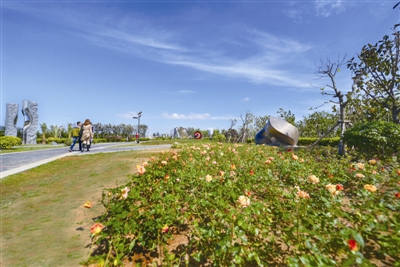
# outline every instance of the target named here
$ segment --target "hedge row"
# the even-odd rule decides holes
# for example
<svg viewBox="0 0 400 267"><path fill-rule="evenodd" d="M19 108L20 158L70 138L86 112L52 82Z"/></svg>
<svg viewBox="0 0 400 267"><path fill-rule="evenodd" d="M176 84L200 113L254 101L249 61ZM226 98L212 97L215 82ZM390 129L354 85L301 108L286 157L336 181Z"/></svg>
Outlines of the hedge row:
<svg viewBox="0 0 400 267"><path fill-rule="evenodd" d="M10 149L14 146L21 145L22 143L22 142L21 138L16 137L12 136L1 136L0 139L0 148L3 149Z"/></svg>
<svg viewBox="0 0 400 267"><path fill-rule="evenodd" d="M72 142L72 139L70 138L59 138L49 137L51 138L46 138L46 144L51 144L54 142L58 144L64 144L69 146ZM108 138L94 138L93 141L95 143L117 142L126 142L126 138L116 137L112 137ZM140 141L146 141L151 140L148 138L139 138ZM37 141L38 145L42 143L42 138L38 138ZM133 138L129 138L128 141L135 141L135 139Z"/></svg>
<svg viewBox="0 0 400 267"><path fill-rule="evenodd" d="M317 145L322 146L328 146L335 147L339 145L340 137L334 137L332 138L324 138L319 141ZM298 141L297 146L308 146L312 144L318 140L319 138L300 137ZM253 143L255 142L254 138L248 138L246 141L246 143Z"/></svg>

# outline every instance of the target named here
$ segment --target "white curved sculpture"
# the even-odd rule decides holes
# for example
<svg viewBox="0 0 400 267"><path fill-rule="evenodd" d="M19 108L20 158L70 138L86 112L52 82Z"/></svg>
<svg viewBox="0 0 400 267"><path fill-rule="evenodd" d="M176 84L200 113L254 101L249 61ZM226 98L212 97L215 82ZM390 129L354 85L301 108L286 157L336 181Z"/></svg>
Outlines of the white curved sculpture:
<svg viewBox="0 0 400 267"><path fill-rule="evenodd" d="M5 128L5 136L17 136L17 127L19 104L10 103L6 103L6 109Z"/></svg>
<svg viewBox="0 0 400 267"><path fill-rule="evenodd" d="M36 134L38 126L38 103L27 100L23 100L22 111L24 118L24 123L22 135L22 144L37 144L36 139Z"/></svg>
<svg viewBox="0 0 400 267"><path fill-rule="evenodd" d="M299 136L299 132L297 128L291 124L282 119L274 117L270 117L265 127L261 130L255 135L255 140L256 144L279 145L289 145L296 146L298 141Z"/></svg>
<svg viewBox="0 0 400 267"><path fill-rule="evenodd" d="M210 127L210 128L207 129L208 135L210 140L212 140L212 136L214 131L214 129Z"/></svg>

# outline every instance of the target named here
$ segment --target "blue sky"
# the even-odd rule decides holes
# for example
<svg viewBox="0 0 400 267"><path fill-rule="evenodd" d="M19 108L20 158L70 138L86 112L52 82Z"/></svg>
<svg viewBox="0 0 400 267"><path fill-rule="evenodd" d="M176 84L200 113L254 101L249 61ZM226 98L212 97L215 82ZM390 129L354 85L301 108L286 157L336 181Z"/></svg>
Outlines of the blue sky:
<svg viewBox="0 0 400 267"><path fill-rule="evenodd" d="M150 133L169 133L175 127L228 129L230 121L249 111L257 116L276 115L279 108L295 113L297 121L311 113L309 109L328 101L329 97L321 95L319 89L329 81L316 78L316 64L327 57L334 61L341 55L349 59L359 53L364 45L377 42L385 35L391 34L393 25L400 22L399 10L392 10L397 1L323 1L177 1L1 1L1 114L4 122L6 103L18 103L21 109L23 99L38 102L39 122L49 125L63 125L88 118L93 122L136 125L138 121L131 118L139 111L143 112L141 123L148 124ZM344 67L337 77L339 88L344 92L351 88L351 73ZM18 126L23 127L23 117L20 111ZM320 109L330 111L327 105Z"/></svg>

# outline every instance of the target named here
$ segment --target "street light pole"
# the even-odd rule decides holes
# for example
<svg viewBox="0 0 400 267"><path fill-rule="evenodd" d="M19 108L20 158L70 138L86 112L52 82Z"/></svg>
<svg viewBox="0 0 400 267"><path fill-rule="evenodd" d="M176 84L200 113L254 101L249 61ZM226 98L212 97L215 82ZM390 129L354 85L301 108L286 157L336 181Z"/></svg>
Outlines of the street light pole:
<svg viewBox="0 0 400 267"><path fill-rule="evenodd" d="M136 142L139 143L139 136L140 122L140 118L142 114L141 110L137 115L138 116L134 116L133 119L138 119L138 125L136 137Z"/></svg>

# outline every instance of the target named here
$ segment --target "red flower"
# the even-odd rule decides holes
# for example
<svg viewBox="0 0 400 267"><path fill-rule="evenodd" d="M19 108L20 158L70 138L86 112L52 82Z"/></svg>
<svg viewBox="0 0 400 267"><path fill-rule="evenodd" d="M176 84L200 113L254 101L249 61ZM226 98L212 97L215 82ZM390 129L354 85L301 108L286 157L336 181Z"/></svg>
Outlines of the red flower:
<svg viewBox="0 0 400 267"><path fill-rule="evenodd" d="M290 148L285 151L290 152L294 149Z"/></svg>
<svg viewBox="0 0 400 267"><path fill-rule="evenodd" d="M348 240L348 245L350 249L350 250L354 251L358 251L358 249L357 242L354 240Z"/></svg>
<svg viewBox="0 0 400 267"><path fill-rule="evenodd" d="M400 198L400 192L397 192L395 195L396 198Z"/></svg>
<svg viewBox="0 0 400 267"><path fill-rule="evenodd" d="M340 191L344 189L342 185L341 184L337 184L336 186L336 190Z"/></svg>
<svg viewBox="0 0 400 267"><path fill-rule="evenodd" d="M250 175L254 175L254 171L252 170L250 170Z"/></svg>
<svg viewBox="0 0 400 267"><path fill-rule="evenodd" d="M162 233L166 233L170 230L169 229L168 225L164 225L161 230Z"/></svg>

